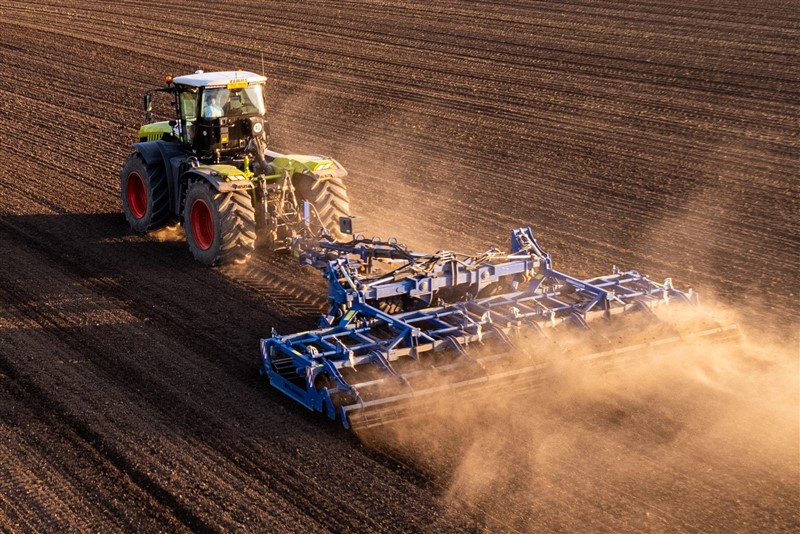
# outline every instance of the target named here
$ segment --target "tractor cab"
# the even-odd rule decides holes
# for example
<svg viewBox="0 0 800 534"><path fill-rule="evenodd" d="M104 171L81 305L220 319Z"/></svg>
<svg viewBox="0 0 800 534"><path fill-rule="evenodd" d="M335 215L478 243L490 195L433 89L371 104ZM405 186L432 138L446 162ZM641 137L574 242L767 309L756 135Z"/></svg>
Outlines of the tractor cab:
<svg viewBox="0 0 800 534"><path fill-rule="evenodd" d="M193 74L167 79L167 87L163 90L173 94L177 117L177 121L169 121L169 128L165 122L147 125L157 135L168 129L171 137L178 140L187 150L200 159L234 156L244 151L253 137L262 137L265 141L268 134L264 89L266 77L243 71L204 72L198 71ZM146 96L145 106L149 114L150 101Z"/></svg>

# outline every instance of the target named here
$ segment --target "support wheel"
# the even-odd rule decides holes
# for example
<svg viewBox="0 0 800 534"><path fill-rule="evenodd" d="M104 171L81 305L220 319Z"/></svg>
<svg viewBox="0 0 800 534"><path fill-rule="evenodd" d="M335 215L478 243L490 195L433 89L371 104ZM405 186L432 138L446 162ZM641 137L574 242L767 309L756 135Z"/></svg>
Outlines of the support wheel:
<svg viewBox="0 0 800 534"><path fill-rule="evenodd" d="M237 191L224 193L216 191L207 182L195 182L190 185L186 196L184 212L184 223L188 245L196 260L206 265L219 265L233 263L243 263L248 260L255 246L255 214L249 193L245 191Z"/></svg>
<svg viewBox="0 0 800 534"><path fill-rule="evenodd" d="M133 231L140 233L163 226L170 219L169 206L169 197L166 177L163 167L157 164L147 165L139 152L135 152L127 158L121 170L120 178L122 209Z"/></svg>
<svg viewBox="0 0 800 534"><path fill-rule="evenodd" d="M298 201L308 200L316 209L319 216L319 220L312 219L312 230L318 231L320 223L336 241L349 241L350 237L340 232L339 225L339 217L349 215L350 211L348 194L342 179L338 177L320 180L307 176L301 176L295 179L295 186L297 190Z"/></svg>

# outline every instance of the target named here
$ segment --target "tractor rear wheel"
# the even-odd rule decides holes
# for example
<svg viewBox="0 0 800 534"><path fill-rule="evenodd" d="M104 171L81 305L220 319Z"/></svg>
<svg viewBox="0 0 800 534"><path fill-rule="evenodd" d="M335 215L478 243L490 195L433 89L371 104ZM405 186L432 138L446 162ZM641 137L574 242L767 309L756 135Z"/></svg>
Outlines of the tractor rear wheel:
<svg viewBox="0 0 800 534"><path fill-rule="evenodd" d="M331 178L323 180L319 180L306 176L301 176L294 181L299 201L308 200L316 209L320 220L316 220L312 214L312 229L317 232L320 225L326 228L332 237L338 241L350 240L348 236L340 232L339 217L349 215L350 210L348 194L345 186L341 178Z"/></svg>
<svg viewBox="0 0 800 534"><path fill-rule="evenodd" d="M169 197L166 176L162 165L155 164L147 165L140 153L135 152L127 158L121 170L120 179L122 208L127 220L134 231L138 233L143 233L164 225L169 219Z"/></svg>
<svg viewBox="0 0 800 534"><path fill-rule="evenodd" d="M254 248L256 235L255 228L255 211L248 191L218 192L205 182L194 182L189 187L185 201L184 222L186 237L189 247L196 260L206 265L219 265L231 263L243 263L248 260Z"/></svg>

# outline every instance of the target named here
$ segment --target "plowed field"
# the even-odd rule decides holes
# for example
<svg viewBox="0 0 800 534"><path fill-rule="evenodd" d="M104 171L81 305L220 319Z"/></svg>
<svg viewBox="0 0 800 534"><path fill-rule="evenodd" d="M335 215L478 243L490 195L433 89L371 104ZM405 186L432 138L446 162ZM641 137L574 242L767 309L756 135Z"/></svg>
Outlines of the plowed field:
<svg viewBox="0 0 800 534"><path fill-rule="evenodd" d="M432 2L377 1L262 2L0 1L0 484L0 530L5 531L475 531L797 531L800 527L800 468L797 385L800 231L800 4L795 1L700 1ZM118 171L142 120L141 96L171 74L239 68L260 71L267 71L273 149L335 156L350 172L348 184L354 212L368 216L375 234L396 236L416 248L478 252L491 243L505 244L511 228L530 224L560 269L582 277L605 273L615 264L690 286L741 312L758 345L762 334L785 348L780 364L736 366L737 377L688 384L671 374L669 386L631 396L611 390L559 397L485 424L494 434L468 443L404 439L399 447L372 447L288 401L258 376L258 340L274 327L283 334L312 326L325 298L321 277L284 256L256 257L247 267L207 269L194 262L180 236L133 236L120 212ZM505 453L522 440L531 454L523 459ZM534 434L518 422L527 413L538 422ZM746 418L730 416L755 405Z"/></svg>

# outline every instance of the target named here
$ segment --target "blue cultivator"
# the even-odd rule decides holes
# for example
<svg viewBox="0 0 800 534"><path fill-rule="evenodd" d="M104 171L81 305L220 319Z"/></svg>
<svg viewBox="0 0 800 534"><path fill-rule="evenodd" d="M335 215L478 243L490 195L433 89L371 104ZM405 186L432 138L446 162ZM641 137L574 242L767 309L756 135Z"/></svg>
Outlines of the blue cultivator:
<svg viewBox="0 0 800 534"><path fill-rule="evenodd" d="M693 306L698 302L695 294L674 289L669 279L659 284L632 270L584 280L580 280L553 269L550 255L542 250L528 227L512 231L511 253L504 254L494 249L473 257L443 251L432 255L411 253L395 243L355 240L346 244L324 241L302 251L301 260L326 270L331 309L318 330L261 339L263 370L271 384L311 410L320 411L348 426L374 427L424 412L443 392L452 404L454 395L467 401L474 392L490 386L492 395L520 393L542 381L553 361L537 359L531 349L566 351L545 334L551 327L587 329L594 319L609 321L616 315L639 311L648 317L652 308L676 302ZM590 353L579 357L585 360L611 359L653 344L648 342L631 347ZM700 335L714 334L725 329L711 329Z"/></svg>

